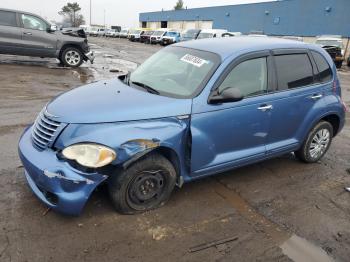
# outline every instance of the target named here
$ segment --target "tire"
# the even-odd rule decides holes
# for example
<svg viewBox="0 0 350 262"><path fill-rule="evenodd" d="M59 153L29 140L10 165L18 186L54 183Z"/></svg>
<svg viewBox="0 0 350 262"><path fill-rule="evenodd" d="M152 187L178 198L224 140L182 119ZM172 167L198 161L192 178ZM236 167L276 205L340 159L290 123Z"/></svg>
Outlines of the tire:
<svg viewBox="0 0 350 262"><path fill-rule="evenodd" d="M176 184L176 172L171 162L161 155L159 154L151 154L139 160L128 168L111 177L109 181L109 189L110 197L115 208L119 212L123 214L136 214L155 209L164 205L168 200Z"/></svg>
<svg viewBox="0 0 350 262"><path fill-rule="evenodd" d="M83 55L81 51L77 48L73 47L68 47L64 49L61 55L60 60L65 66L70 67L79 67L83 62Z"/></svg>
<svg viewBox="0 0 350 262"><path fill-rule="evenodd" d="M300 149L295 152L296 157L302 161L306 163L313 163L317 162L325 155L329 148L332 142L333 134L333 128L330 123L325 121L321 121L310 131L307 138Z"/></svg>

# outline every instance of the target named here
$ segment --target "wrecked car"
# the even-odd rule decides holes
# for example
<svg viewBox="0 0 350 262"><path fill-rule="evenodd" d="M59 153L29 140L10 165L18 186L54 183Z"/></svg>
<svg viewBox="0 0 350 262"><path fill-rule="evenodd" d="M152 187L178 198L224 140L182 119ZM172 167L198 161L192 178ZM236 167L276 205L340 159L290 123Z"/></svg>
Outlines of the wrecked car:
<svg viewBox="0 0 350 262"><path fill-rule="evenodd" d="M341 68L344 61L344 49L343 42L341 36L335 36L329 35L331 36L322 36L318 37L315 43L323 48L328 52L331 57L337 68Z"/></svg>
<svg viewBox="0 0 350 262"><path fill-rule="evenodd" d="M57 58L64 65L68 67L79 67L85 61L94 62L94 53L90 50L85 33L81 32L84 30L69 29L62 32L58 31L56 25L51 25L44 19L32 13L4 9L0 9L0 53L3 54L28 56Z"/></svg>
<svg viewBox="0 0 350 262"><path fill-rule="evenodd" d="M157 208L165 204L176 186L180 187L185 183L292 152L305 163L315 163L325 155L333 139L343 128L346 108L341 99L341 89L334 64L328 54L318 46L288 40L269 38L235 37L233 38L208 39L178 43L164 48L152 56L133 72L115 79L92 83L72 90L55 98L42 109L34 124L25 130L19 141L19 154L25 170L25 176L30 187L37 197L49 207L64 214L78 215L97 186L104 182L108 184L111 199L117 211L126 214L133 214Z"/></svg>

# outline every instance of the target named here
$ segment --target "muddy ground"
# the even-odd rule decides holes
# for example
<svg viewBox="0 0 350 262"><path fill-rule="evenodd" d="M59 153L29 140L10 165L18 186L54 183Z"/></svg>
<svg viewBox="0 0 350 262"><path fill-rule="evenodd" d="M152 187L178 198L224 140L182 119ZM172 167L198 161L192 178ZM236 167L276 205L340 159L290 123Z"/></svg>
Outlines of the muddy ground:
<svg viewBox="0 0 350 262"><path fill-rule="evenodd" d="M22 57L0 56L0 185L0 261L286 261L325 261L333 259L337 261L349 261L350 249L350 193L343 188L350 185L350 116L344 130L335 140L329 152L323 160L317 164L307 165L296 160L292 154L189 184L174 192L169 203L163 208L140 215L124 216L114 212L105 187L101 187L94 193L81 217L65 217L46 209L29 190L23 175L23 170L17 154L17 142L24 128L33 121L40 110L53 96L70 89L95 80L113 77L117 74L109 71L124 71L131 70L160 48L116 39L90 39L97 54L96 62L92 67L88 64L77 70L59 68L54 59L35 59ZM339 72L346 103L350 106L350 73L346 67ZM197 252L190 252L190 248L205 243L224 239L232 240Z"/></svg>

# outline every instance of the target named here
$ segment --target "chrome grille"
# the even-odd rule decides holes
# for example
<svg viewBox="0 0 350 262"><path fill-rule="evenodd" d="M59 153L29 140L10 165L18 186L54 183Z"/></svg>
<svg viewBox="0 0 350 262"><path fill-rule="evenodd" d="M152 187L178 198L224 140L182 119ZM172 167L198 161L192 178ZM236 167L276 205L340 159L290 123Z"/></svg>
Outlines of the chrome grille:
<svg viewBox="0 0 350 262"><path fill-rule="evenodd" d="M61 126L61 123L57 121L53 120L46 114L46 109L42 110L44 111L41 111L34 124L32 130L32 140L35 146L42 150L52 145L52 144L57 136L57 132L58 133Z"/></svg>

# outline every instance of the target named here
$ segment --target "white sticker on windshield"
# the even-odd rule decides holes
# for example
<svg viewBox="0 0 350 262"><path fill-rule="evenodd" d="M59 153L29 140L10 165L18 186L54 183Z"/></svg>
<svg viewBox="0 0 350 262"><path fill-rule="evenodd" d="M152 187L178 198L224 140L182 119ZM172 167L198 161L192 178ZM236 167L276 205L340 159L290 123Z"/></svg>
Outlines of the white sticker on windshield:
<svg viewBox="0 0 350 262"><path fill-rule="evenodd" d="M195 56L188 54L187 54L181 58L181 61L192 64L193 65L197 67L201 67L205 64L207 64L210 62L208 61Z"/></svg>

